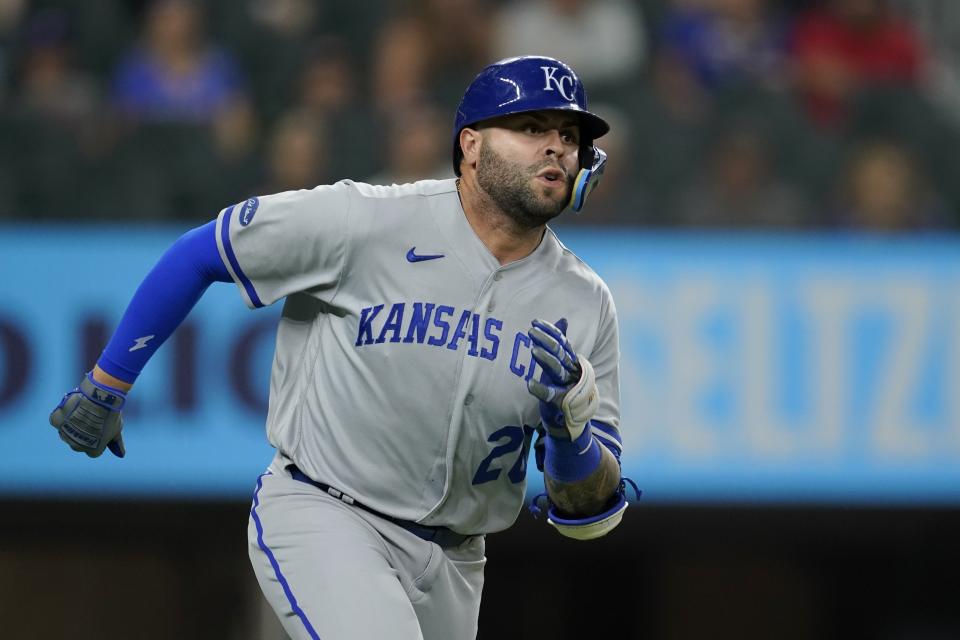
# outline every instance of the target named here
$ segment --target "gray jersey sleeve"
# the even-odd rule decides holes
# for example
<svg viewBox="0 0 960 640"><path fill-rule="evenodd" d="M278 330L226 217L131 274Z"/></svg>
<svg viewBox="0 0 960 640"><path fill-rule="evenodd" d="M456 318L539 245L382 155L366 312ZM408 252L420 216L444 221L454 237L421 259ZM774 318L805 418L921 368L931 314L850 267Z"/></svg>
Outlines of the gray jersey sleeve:
<svg viewBox="0 0 960 640"><path fill-rule="evenodd" d="M593 419L619 430L620 416L619 359L620 361L619 330L615 305L609 291L604 287L600 322L596 341L590 353L585 355L595 370L600 401L597 411Z"/></svg>
<svg viewBox="0 0 960 640"><path fill-rule="evenodd" d="M291 191L252 198L223 210L217 218L217 243L222 258L248 306L252 308L266 306L294 292L309 291L318 298L328 300L335 294L345 259L351 186L347 181L331 185L323 185L310 190Z"/></svg>

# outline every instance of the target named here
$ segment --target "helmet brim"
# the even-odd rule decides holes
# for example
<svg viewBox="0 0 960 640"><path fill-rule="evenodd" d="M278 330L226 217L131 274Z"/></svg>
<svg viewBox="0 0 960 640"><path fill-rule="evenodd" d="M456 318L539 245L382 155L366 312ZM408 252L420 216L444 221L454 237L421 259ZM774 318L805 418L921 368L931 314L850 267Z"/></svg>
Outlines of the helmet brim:
<svg viewBox="0 0 960 640"><path fill-rule="evenodd" d="M581 138L587 141L591 141L604 135L609 132L610 128L609 124L594 113L578 108L574 105L569 108L555 107L532 110L528 109L508 110L485 119L464 124L457 133L457 137L463 128L474 127L482 123L493 121L504 117L536 111L553 112L572 112L578 114Z"/></svg>

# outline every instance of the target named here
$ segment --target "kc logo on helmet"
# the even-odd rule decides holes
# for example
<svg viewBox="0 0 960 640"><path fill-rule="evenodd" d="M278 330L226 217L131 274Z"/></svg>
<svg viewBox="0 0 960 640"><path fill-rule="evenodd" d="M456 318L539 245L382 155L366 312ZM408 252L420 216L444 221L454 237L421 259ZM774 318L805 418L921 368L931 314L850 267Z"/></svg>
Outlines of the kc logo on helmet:
<svg viewBox="0 0 960 640"><path fill-rule="evenodd" d="M570 75L564 75L557 78L556 73L559 67L547 66L542 66L545 78L545 82L544 91L553 91L554 87L567 101L573 102L575 97L573 94L574 78ZM570 90L570 95L567 94Z"/></svg>

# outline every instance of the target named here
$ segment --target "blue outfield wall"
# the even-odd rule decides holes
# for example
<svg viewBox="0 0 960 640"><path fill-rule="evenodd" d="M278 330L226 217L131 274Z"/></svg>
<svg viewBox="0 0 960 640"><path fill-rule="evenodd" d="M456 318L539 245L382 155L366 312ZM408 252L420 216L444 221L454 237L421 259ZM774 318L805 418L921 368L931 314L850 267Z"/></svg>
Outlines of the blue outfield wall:
<svg viewBox="0 0 960 640"><path fill-rule="evenodd" d="M560 237L610 284L619 312L622 353L622 422L625 472L644 490L644 502L720 501L830 503L960 504L960 237L949 236L700 235L560 228ZM246 497L272 455L262 427L278 306L249 312L233 286L214 285L140 378L125 415L128 456L122 462L107 454L96 462L70 452L47 424L48 412L95 358L142 277L183 229L178 227L0 226L0 472L0 496L119 495ZM531 476L531 493L543 485Z"/></svg>

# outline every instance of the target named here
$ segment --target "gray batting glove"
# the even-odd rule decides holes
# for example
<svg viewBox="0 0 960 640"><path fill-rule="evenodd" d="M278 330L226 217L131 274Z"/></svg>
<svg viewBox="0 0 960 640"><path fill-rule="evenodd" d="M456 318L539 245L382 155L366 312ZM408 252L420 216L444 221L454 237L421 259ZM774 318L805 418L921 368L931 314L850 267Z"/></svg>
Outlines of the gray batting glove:
<svg viewBox="0 0 960 640"><path fill-rule="evenodd" d="M126 399L126 394L119 390L102 384L93 379L92 375L89 371L78 386L66 394L50 415L49 423L58 430L60 438L70 446L74 451L83 452L90 457L99 457L107 447L117 457L124 458L125 450L121 433L123 425L121 411Z"/></svg>
<svg viewBox="0 0 960 640"><path fill-rule="evenodd" d="M567 326L566 319L559 320L556 326L548 322L536 319L528 333L532 346L531 352L534 359L544 370L540 380L528 379L528 391L540 400L541 419L552 436L576 440L582 433L587 423L596 412L599 402L595 373L591 364L583 357L578 357L567 340L565 333Z"/></svg>

